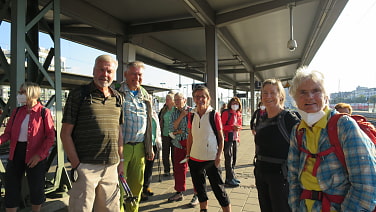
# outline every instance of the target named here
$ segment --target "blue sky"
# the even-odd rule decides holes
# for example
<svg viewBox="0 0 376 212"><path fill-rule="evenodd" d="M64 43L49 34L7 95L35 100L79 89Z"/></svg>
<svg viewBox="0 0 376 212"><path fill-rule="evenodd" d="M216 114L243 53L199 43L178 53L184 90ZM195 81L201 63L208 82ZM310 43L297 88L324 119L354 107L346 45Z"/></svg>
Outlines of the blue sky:
<svg viewBox="0 0 376 212"><path fill-rule="evenodd" d="M376 40L376 0L362 0L361 5L358 1L350 0L313 60L311 63L310 68L324 72L327 79L329 92L347 91L354 90L357 86L376 87L376 69L372 62L375 60ZM67 59L67 65L69 72L91 75L92 73L93 62L96 57L104 52L61 39L61 55ZM144 80L144 84L177 89L179 82L179 76L175 74L165 71L156 69L149 66L145 72ZM10 49L10 23L3 22L0 27L0 46L4 49ZM49 48L53 45L48 36L42 34L40 40L40 47ZM186 87L194 81L185 77L181 77L181 83ZM232 96L232 92L221 91L225 95ZM180 88L183 93L191 93L185 88Z"/></svg>

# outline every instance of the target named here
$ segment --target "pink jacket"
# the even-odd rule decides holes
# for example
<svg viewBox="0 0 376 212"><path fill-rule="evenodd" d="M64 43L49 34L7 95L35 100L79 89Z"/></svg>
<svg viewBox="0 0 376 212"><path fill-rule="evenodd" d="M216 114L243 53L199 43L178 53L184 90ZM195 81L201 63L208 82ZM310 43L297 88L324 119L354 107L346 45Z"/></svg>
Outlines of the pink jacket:
<svg viewBox="0 0 376 212"><path fill-rule="evenodd" d="M233 128L236 118L237 125L241 126L240 127L240 131L242 128L242 115L240 111L234 111L230 109L223 111L222 115L221 113L221 118L223 127L223 131L225 139L225 141L228 141L228 136L226 136L228 133L229 132L233 132ZM240 142L240 140L239 131L237 131L238 137L237 141ZM229 117L230 115L230 119Z"/></svg>
<svg viewBox="0 0 376 212"><path fill-rule="evenodd" d="M49 151L55 140L55 132L54 123L50 111L47 107L45 110L45 117L43 120L41 116L41 111L43 107L38 101L38 104L33 107L30 112L30 116L28 128L27 143L26 157L25 162L26 163L36 154L40 156L41 160L47 158ZM8 123L5 129L4 134L0 136L0 145L9 140L10 140L10 147L9 160L13 160L15 149L17 144L21 126L21 124L25 118L27 111L26 106L21 106L18 111L16 115L17 108L13 110L12 114L9 119Z"/></svg>

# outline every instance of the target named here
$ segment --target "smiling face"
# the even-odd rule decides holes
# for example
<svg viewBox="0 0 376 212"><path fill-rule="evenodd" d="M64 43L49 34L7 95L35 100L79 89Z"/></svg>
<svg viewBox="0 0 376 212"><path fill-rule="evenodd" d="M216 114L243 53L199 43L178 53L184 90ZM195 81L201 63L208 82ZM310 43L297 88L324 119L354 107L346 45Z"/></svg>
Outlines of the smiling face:
<svg viewBox="0 0 376 212"><path fill-rule="evenodd" d="M141 86L143 78L143 68L141 67L135 66L131 66L125 73L124 71L124 75L126 79L126 83L127 83L129 89L134 90L136 90Z"/></svg>
<svg viewBox="0 0 376 212"><path fill-rule="evenodd" d="M110 86L114 78L116 70L116 65L112 62L100 60L98 61L97 61L93 70L93 79L96 86L100 89Z"/></svg>
<svg viewBox="0 0 376 212"><path fill-rule="evenodd" d="M210 98L205 91L206 90L196 90L198 91L194 92L194 101L196 105L196 107L200 109L201 110L206 110L209 106L210 102Z"/></svg>
<svg viewBox="0 0 376 212"><path fill-rule="evenodd" d="M319 84L315 82L311 79L307 79L300 84L297 89L296 96L295 100L296 100L297 107L305 112L310 113L314 113L324 109L327 98L325 97Z"/></svg>
<svg viewBox="0 0 376 212"><path fill-rule="evenodd" d="M174 98L175 105L178 109L182 109L185 105L186 104L186 100L183 96L177 95L175 95Z"/></svg>
<svg viewBox="0 0 376 212"><path fill-rule="evenodd" d="M266 84L262 89L262 97L261 99L262 103L267 109L268 111L268 107L270 111L270 109L280 107L281 102L283 97L281 96L277 85L270 84Z"/></svg>

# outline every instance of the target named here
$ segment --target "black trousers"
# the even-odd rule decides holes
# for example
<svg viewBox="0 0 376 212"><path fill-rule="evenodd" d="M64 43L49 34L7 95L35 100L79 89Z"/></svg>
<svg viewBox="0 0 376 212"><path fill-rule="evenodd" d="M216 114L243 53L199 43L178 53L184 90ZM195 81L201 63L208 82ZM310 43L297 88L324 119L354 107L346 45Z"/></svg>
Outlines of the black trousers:
<svg viewBox="0 0 376 212"><path fill-rule="evenodd" d="M287 179L285 179L281 171L280 173L276 172L275 173L271 172L264 172L257 168L257 164L254 171L255 175L256 185L258 192L258 196L261 212L292 212L288 204L288 184Z"/></svg>
<svg viewBox="0 0 376 212"><path fill-rule="evenodd" d="M152 177L153 167L155 159L158 159L159 155L159 153L158 149L156 145L153 145L153 151L154 151L156 156L155 156L153 160L146 160L145 158L145 165L144 176L144 180L143 189L145 190L149 187L152 180ZM157 156L158 154L158 158Z"/></svg>
<svg viewBox="0 0 376 212"><path fill-rule="evenodd" d="M164 173L169 173L170 171L170 165L171 167L170 158L170 154L171 156L171 160L173 160L173 151L174 147L172 144L171 139L172 141L171 137L167 136L162 136L162 158L164 169ZM172 163L173 165L173 162Z"/></svg>
<svg viewBox="0 0 376 212"><path fill-rule="evenodd" d="M224 144L224 151L225 163L226 177L226 181L229 181L235 178L235 173L234 171L235 167L237 158L237 141L225 141Z"/></svg>
<svg viewBox="0 0 376 212"><path fill-rule="evenodd" d="M37 205L41 204L45 201L45 197L44 190L45 180L46 160L40 161L35 167L31 168L27 167L25 161L27 142L18 142L16 147L14 156L13 160L9 160L6 167L5 182L5 188L6 192L5 197L5 204L6 208L11 208L18 207L21 200L21 182L22 178L26 172L30 193L30 200L32 205Z"/></svg>
<svg viewBox="0 0 376 212"><path fill-rule="evenodd" d="M195 188L196 189L199 202L204 202L208 200L206 188L206 177L207 175L212 189L219 203L223 207L227 207L230 203L230 201L224 187L224 183L221 177L221 173L220 169L216 167L214 161L210 161L198 162L193 160L189 160L188 165L189 165L192 181Z"/></svg>

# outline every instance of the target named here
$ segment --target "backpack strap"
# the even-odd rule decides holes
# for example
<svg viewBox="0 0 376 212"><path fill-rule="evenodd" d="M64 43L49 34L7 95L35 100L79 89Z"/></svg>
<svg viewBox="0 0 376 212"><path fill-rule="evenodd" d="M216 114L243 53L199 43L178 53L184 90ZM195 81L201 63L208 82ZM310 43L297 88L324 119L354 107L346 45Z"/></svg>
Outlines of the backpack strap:
<svg viewBox="0 0 376 212"><path fill-rule="evenodd" d="M283 110L281 110L283 111L279 114L277 120L278 118L277 125L279 130L282 134L286 142L289 143L290 137L287 131L285 121L285 117L288 112L289 111Z"/></svg>
<svg viewBox="0 0 376 212"><path fill-rule="evenodd" d="M215 120L215 115L216 111L214 110L212 110L209 115L209 118L210 124L215 135L217 140L217 144L219 144L218 131L216 127Z"/></svg>
<svg viewBox="0 0 376 212"><path fill-rule="evenodd" d="M209 121L212 129L216 137L218 145L219 145L218 131L216 127L215 120L215 115L216 111L214 110L212 110L209 114ZM188 117L189 120L191 125L192 125L193 119L195 114L193 113L189 113L190 115Z"/></svg>
<svg viewBox="0 0 376 212"><path fill-rule="evenodd" d="M308 150L304 148L303 147L302 143L304 132L305 134L305 128L298 130L298 127L297 130L296 136L298 145L298 149L303 152L306 153L306 160L310 158L315 158L316 160L312 171L312 175L316 177L318 168L320 165L322 157L328 155L333 152L337 155L336 150L338 147L333 146L333 145L329 148L321 152L314 154L312 153Z"/></svg>
<svg viewBox="0 0 376 212"><path fill-rule="evenodd" d="M331 144L335 149L334 152L339 160L346 170L347 170L344 153L341 145L339 140L338 133L337 125L339 118L346 114L340 113L336 113L338 114L335 114L329 119L327 127L328 132L329 140Z"/></svg>

